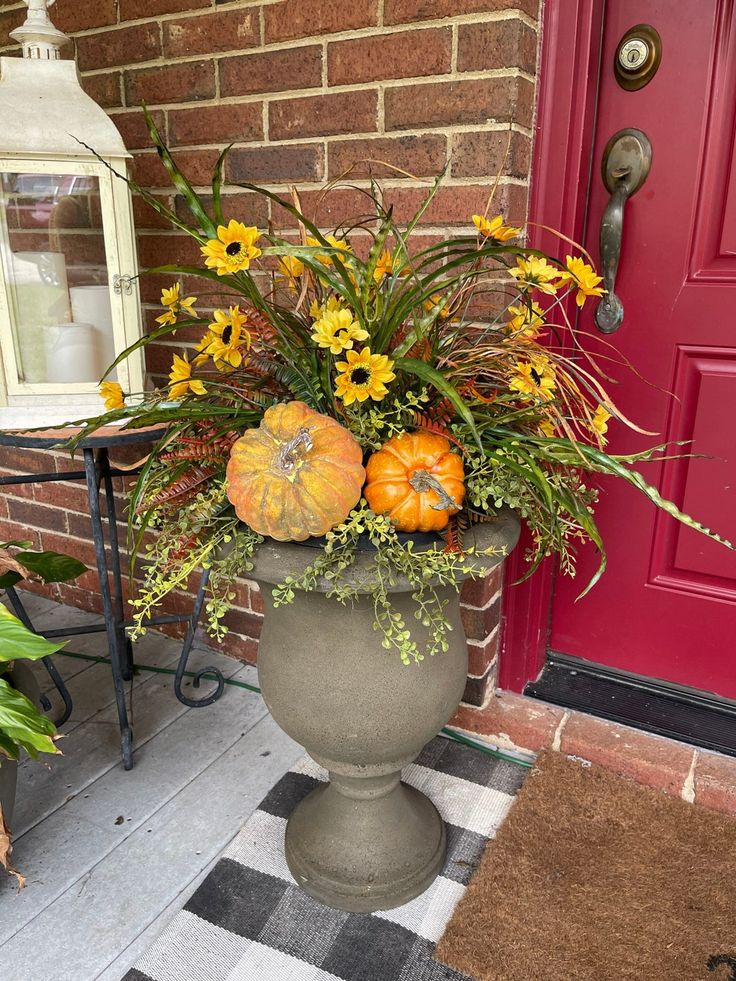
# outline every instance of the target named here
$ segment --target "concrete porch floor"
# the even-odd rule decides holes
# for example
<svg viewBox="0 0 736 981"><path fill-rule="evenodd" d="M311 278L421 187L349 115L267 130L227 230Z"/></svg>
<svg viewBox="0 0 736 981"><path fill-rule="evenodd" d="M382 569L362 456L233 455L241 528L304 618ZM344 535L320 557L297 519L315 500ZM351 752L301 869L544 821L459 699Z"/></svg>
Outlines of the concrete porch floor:
<svg viewBox="0 0 736 981"><path fill-rule="evenodd" d="M125 773L120 762L118 729L109 666L58 655L54 659L74 698L74 713L63 729L62 756L47 763L27 761L20 766L17 804L13 824L15 866L27 876L27 887L16 896L13 879L0 874L0 981L118 981L178 911L261 799L303 751L273 723L259 695L228 685L219 703L194 710L176 701L172 676L141 671L133 677L132 710L136 746L134 770ZM100 621L95 617L24 592L23 597L35 626L48 628ZM160 667L174 667L181 643L151 632L136 645L135 662ZM257 684L255 669L206 649L194 648L189 664L195 670L211 663L220 667L226 677ZM107 652L103 633L71 638L67 649L97 655ZM49 691L48 675L39 666L38 678ZM56 710L60 701L54 689L49 693Z"/></svg>

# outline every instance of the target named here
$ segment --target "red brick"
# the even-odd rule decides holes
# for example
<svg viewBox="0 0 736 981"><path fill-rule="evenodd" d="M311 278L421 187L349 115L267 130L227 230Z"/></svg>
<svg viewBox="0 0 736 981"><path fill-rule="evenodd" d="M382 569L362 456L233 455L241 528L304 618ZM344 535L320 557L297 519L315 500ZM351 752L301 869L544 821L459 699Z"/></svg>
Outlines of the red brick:
<svg viewBox="0 0 736 981"><path fill-rule="evenodd" d="M211 7L211 0L119 0L121 21L156 16L160 14L182 12Z"/></svg>
<svg viewBox="0 0 736 981"><path fill-rule="evenodd" d="M563 753L581 758L604 766L623 776L629 777L640 783L662 790L674 796L679 796L691 767L693 756L693 748L677 742L654 736L580 713L573 713L562 732L560 748Z"/></svg>
<svg viewBox="0 0 736 981"><path fill-rule="evenodd" d="M178 151L175 155L176 164L194 186L209 185L219 156L219 151L214 149ZM149 188L171 186L171 180L157 153L137 153L134 158L134 178L141 186Z"/></svg>
<svg viewBox="0 0 736 981"><path fill-rule="evenodd" d="M213 98L215 94L215 67L212 60L178 63L159 67L125 72L125 92L128 105L134 105L144 101L150 105L168 103L181 103Z"/></svg>
<svg viewBox="0 0 736 981"><path fill-rule="evenodd" d="M40 548L40 536L38 531L23 524L19 524L8 519L4 519L0 521L0 541L6 542L11 541L30 541L32 548L36 549Z"/></svg>
<svg viewBox="0 0 736 981"><path fill-rule="evenodd" d="M6 446L0 446L0 465L4 470L13 471L19 474L29 474L54 471L54 462L52 454L42 451Z"/></svg>
<svg viewBox="0 0 736 981"><path fill-rule="evenodd" d="M225 218L227 223L232 216L248 225L255 225L261 229L268 223L268 204L267 199L260 195L252 192L232 191L228 193L226 189L222 199ZM176 197L175 208L178 215L185 220L191 220L191 215L181 196ZM211 195L201 194L200 197L206 210L211 213ZM209 283L207 290L208 298L217 296L214 284ZM218 298L212 301L220 305L228 301ZM194 290L203 288L202 280Z"/></svg>
<svg viewBox="0 0 736 981"><path fill-rule="evenodd" d="M141 61L153 60L161 54L160 36L157 25L150 23L124 27L95 34L80 36L77 40L77 60L81 71L86 71L117 66L126 66Z"/></svg>
<svg viewBox="0 0 736 981"><path fill-rule="evenodd" d="M349 133L372 132L377 131L377 92L370 90L356 92L338 93L272 102L269 107L269 132L271 140L278 140L312 136L317 137Z"/></svg>
<svg viewBox="0 0 736 981"><path fill-rule="evenodd" d="M322 180L324 175L324 150L321 144L305 144L271 145L257 148L235 149L229 154L226 172L229 180L235 182L283 183L288 182Z"/></svg>
<svg viewBox="0 0 736 981"><path fill-rule="evenodd" d="M525 178L529 176L531 148L530 139L516 131L485 131L458 133L453 136L451 172L452 177L477 177L492 178L499 174Z"/></svg>
<svg viewBox="0 0 736 981"><path fill-rule="evenodd" d="M151 148L153 146L144 115L140 108L129 111L111 114L112 121L119 130L127 149ZM158 131L165 135L165 114L159 110L151 112Z"/></svg>
<svg viewBox="0 0 736 981"><path fill-rule="evenodd" d="M711 809L731 814L736 814L736 758L698 750L698 755L695 772L695 802Z"/></svg>
<svg viewBox="0 0 736 981"><path fill-rule="evenodd" d="M523 69L531 74L535 73L537 54L537 33L521 20L511 19L500 21L459 25L458 37L457 67L459 71L480 71L513 67Z"/></svg>
<svg viewBox="0 0 736 981"><path fill-rule="evenodd" d="M394 168L406 171L415 176L434 176L443 168L447 157L447 138L440 134L427 134L420 136L380 137L374 138L337 140L328 142L328 175L330 179L339 177L350 169L350 176L356 178L372 173L376 177L402 177Z"/></svg>
<svg viewBox="0 0 736 981"><path fill-rule="evenodd" d="M121 75L118 71L117 72L81 76L81 83L84 90L98 105L105 109L115 107L122 106L123 102L122 98Z"/></svg>
<svg viewBox="0 0 736 981"><path fill-rule="evenodd" d="M164 54L168 56L208 55L216 52L238 50L260 44L260 29L259 10L252 8L227 11L219 10L211 14L163 22Z"/></svg>
<svg viewBox="0 0 736 981"><path fill-rule="evenodd" d="M473 676L469 675L467 679L462 701L468 705L480 707L484 705L489 695L495 686L496 674L496 662L495 658L486 668L483 674L479 676Z"/></svg>
<svg viewBox="0 0 736 981"><path fill-rule="evenodd" d="M139 252L140 264L143 269L176 263L191 265L199 265L203 259L197 241L187 235L179 234L156 234L141 236L139 240Z"/></svg>
<svg viewBox="0 0 736 981"><path fill-rule="evenodd" d="M461 706L451 721L451 725L479 734L498 745L512 747L537 752L552 745L555 733L564 716L562 709L522 696L505 693L501 696L492 696L486 705L479 710Z"/></svg>
<svg viewBox="0 0 736 981"><path fill-rule="evenodd" d="M537 15L538 0L385 0L384 23L388 25L431 19L438 19L472 13L491 13L511 9L521 9L533 18Z"/></svg>
<svg viewBox="0 0 736 981"><path fill-rule="evenodd" d="M115 24L117 20L117 5L116 0L74 0L74 2L61 2L57 4L51 14L53 20L58 29L66 33L103 27Z"/></svg>
<svg viewBox="0 0 736 981"><path fill-rule="evenodd" d="M261 103L244 103L237 105L223 105L170 110L168 114L169 126L169 145L186 144L216 144L257 140L263 138L263 116Z"/></svg>
<svg viewBox="0 0 736 981"><path fill-rule="evenodd" d="M300 199L303 214L319 226L335 228L364 214L368 208L367 198L362 192L354 188L338 187L328 195L321 191L311 190L300 192ZM272 220L277 228L295 227L295 220L291 214L276 205L272 210Z"/></svg>
<svg viewBox="0 0 736 981"><path fill-rule="evenodd" d="M255 664L257 659L258 642L255 638L243 637L235 633L228 633L222 640L217 642L217 650L232 657L244 663ZM208 639L206 635L202 635L203 642L213 644L211 638Z"/></svg>
<svg viewBox="0 0 736 981"><path fill-rule="evenodd" d="M526 127L531 124L533 105L533 86L525 79L512 76L500 76L486 79L451 81L402 86L388 89L385 93L385 117L387 130L421 128L427 126L484 123L490 120L515 122Z"/></svg>
<svg viewBox="0 0 736 981"><path fill-rule="evenodd" d="M437 28L378 35L333 42L328 45L328 80L330 85L346 84L391 79L443 74L450 71L452 36L449 28Z"/></svg>
<svg viewBox="0 0 736 981"><path fill-rule="evenodd" d="M479 644L468 642L468 675L481 676L487 671L489 665L497 659L500 631L495 631L487 642Z"/></svg>
<svg viewBox="0 0 736 981"><path fill-rule="evenodd" d="M7 45L17 47L17 43L9 37L10 33L18 27L24 22L26 13L25 7L20 9L7 11L0 11L0 47Z"/></svg>
<svg viewBox="0 0 736 981"><path fill-rule="evenodd" d="M478 608L484 608L501 588L503 577L503 564L499 564L485 577L472 580L466 580L462 587L460 596L462 604Z"/></svg>
<svg viewBox="0 0 736 981"><path fill-rule="evenodd" d="M339 0L302 0L298 5L289 0L264 7L265 35L265 43L303 37L316 36L374 26L378 24L378 0L352 0L347 4Z"/></svg>
<svg viewBox="0 0 736 981"><path fill-rule="evenodd" d="M268 51L223 59L220 63L221 95L226 96L256 94L296 89L301 90L322 85L322 48L319 44L274 51Z"/></svg>
<svg viewBox="0 0 736 981"><path fill-rule="evenodd" d="M498 625L500 619L501 605L501 596L483 610L461 605L461 616L466 637L469 641L482 642L491 634Z"/></svg>
<svg viewBox="0 0 736 981"><path fill-rule="evenodd" d="M58 481L60 482L50 482L34 485L34 497L36 501L51 507L57 508L66 512L78 512L86 515L89 522L89 509L87 492L84 480L77 483Z"/></svg>
<svg viewBox="0 0 736 981"><path fill-rule="evenodd" d="M493 186L490 181L488 184L473 186L444 186L439 189L422 218L424 224L446 225L455 224L471 226L470 216L475 213L483 213ZM499 185L494 196L494 209L520 224L525 220L527 205L527 189L521 185ZM385 202L394 205L394 220L405 221L415 214L426 194L426 188L390 188L385 195Z"/></svg>
<svg viewBox="0 0 736 981"><path fill-rule="evenodd" d="M169 221L158 213L154 208L136 194L133 199L133 209L135 226L137 230L150 229L159 229L164 228L169 229L171 226ZM167 196L158 196L163 206L171 208L173 202L172 198Z"/></svg>

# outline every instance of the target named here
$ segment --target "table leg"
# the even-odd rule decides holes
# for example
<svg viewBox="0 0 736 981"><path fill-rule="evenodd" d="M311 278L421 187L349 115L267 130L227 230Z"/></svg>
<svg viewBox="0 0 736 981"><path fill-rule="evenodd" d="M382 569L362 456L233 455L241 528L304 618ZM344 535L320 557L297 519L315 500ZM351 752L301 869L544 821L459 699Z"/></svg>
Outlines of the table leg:
<svg viewBox="0 0 736 981"><path fill-rule="evenodd" d="M204 600L210 570L204 568L188 627L187 632L176 673L174 687L176 696L181 703L190 707L204 707L212 704L220 698L224 690L225 680L220 670L213 666L205 667L196 673L193 680L193 688L199 688L201 679L206 676L212 676L217 685L215 691L198 699L191 698L183 694L182 686L188 659L193 643Z"/></svg>
<svg viewBox="0 0 736 981"><path fill-rule="evenodd" d="M64 703L64 710L59 719L53 721L57 728L62 726L70 717L73 706L72 698L50 655L41 659L47 672L51 678ZM28 630L37 633L16 591L12 586L5 590L15 614Z"/></svg>
<svg viewBox="0 0 736 981"><path fill-rule="evenodd" d="M113 482L110 470L109 458L107 449L101 449L98 455L98 463L99 471L105 490L113 588L112 600L116 618L117 649L120 653L122 674L124 681L130 681L133 675L133 654L132 645L122 625L125 618L119 545Z"/></svg>
<svg viewBox="0 0 736 981"><path fill-rule="evenodd" d="M125 655L125 645L121 643L120 621L116 619L110 587L108 566L105 551L104 534L100 506L98 470L93 449L85 447L83 451L93 539L103 610L109 650L115 696L121 735L121 751L124 768L129 771L133 765L132 755L133 735L128 717L124 687L123 666ZM111 556L115 554L112 541L116 541L116 533L111 533Z"/></svg>

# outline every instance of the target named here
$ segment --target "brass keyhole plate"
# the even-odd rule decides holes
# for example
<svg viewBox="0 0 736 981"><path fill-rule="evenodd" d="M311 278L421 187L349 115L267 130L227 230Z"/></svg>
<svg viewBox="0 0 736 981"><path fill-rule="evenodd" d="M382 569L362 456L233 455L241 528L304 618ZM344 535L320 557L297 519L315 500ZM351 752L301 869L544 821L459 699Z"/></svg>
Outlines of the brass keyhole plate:
<svg viewBox="0 0 736 981"><path fill-rule="evenodd" d="M661 62L662 44L660 36L653 26L645 24L638 24L628 30L619 41L614 56L614 74L619 85L630 92L640 89L649 83L656 73Z"/></svg>

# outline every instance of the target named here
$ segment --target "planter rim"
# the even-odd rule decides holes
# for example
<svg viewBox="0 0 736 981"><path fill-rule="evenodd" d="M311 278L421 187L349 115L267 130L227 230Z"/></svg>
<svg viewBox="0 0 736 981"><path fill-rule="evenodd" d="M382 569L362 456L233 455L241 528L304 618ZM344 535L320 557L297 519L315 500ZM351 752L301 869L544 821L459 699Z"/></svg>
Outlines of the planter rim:
<svg viewBox="0 0 736 981"><path fill-rule="evenodd" d="M280 584L287 575L298 577L314 561L316 554L314 547L292 542L280 542L267 538L257 549L253 557L253 568L248 574L248 578L272 584ZM505 559L516 544L520 533L520 523L515 513L509 509L500 509L494 521L470 526L465 534L465 545L483 549L494 547L505 549L505 553L494 556L467 556L467 562L481 577ZM372 576L374 552L362 551L357 554L354 564L344 574L344 580L352 586L365 587L360 591L371 592ZM393 593L409 591L413 588L405 577L397 577L396 582L387 590ZM323 579L318 579L313 592L324 593L330 590L333 584ZM456 580L461 581L470 577L471 573L459 574ZM430 549L416 549L417 553Z"/></svg>

